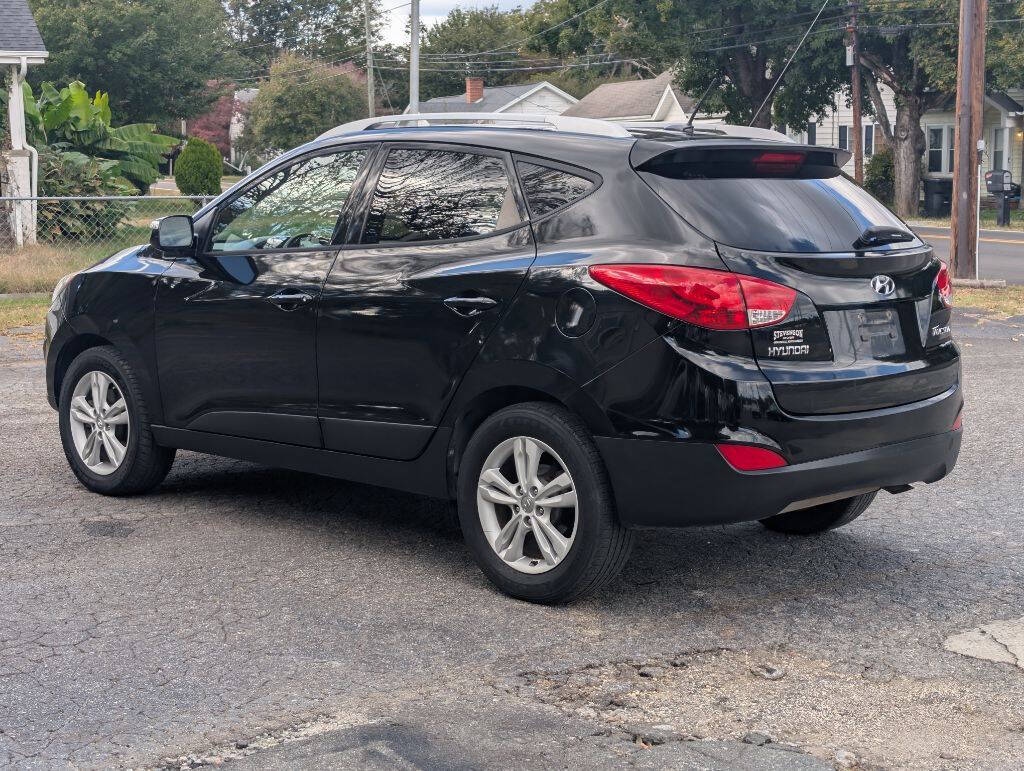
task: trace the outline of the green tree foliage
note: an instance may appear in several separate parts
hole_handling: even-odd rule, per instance
[[[920,121],[924,113],[949,101],[955,93],[959,24],[958,0],[939,0],[922,16],[920,9],[906,9],[884,0],[868,0],[861,5],[865,22],[860,37],[862,74],[886,142],[892,146],[894,155],[894,207],[900,216],[911,217],[918,214],[922,156],[925,150],[925,138]],[[1019,23],[997,22],[988,26],[986,37],[986,89],[991,91],[1019,84],[1024,46],[1024,27]],[[1002,2],[990,5],[989,20],[1024,19],[1024,2]],[[884,118],[879,83],[893,90],[896,107],[894,122]]]
[[[189,196],[201,196],[216,195],[221,193],[222,159],[216,146],[198,137],[190,137],[175,163],[174,168],[175,183],[182,194]]]
[[[296,0],[286,3],[279,0],[227,0],[226,4],[232,37],[240,44],[239,53],[250,61],[256,72],[265,73],[279,54],[288,51],[310,58],[334,61],[352,56],[354,50],[365,46],[364,11],[363,0]],[[384,21],[379,0],[370,0],[371,40],[375,46],[380,42]]]
[[[886,146],[876,151],[865,166],[864,175],[864,186],[870,193],[881,201],[891,206],[894,199],[894,158],[892,150]]]
[[[821,4],[816,0],[748,0],[744,2],[721,2],[717,0],[613,0],[549,35],[558,35],[547,43],[563,55],[570,51],[580,54],[602,51],[617,59],[629,59],[645,75],[656,75],[670,68],[677,70],[677,84],[687,93],[698,95],[720,78],[718,88],[708,97],[707,109],[725,112],[730,123],[749,123],[770,92],[773,96],[757,116],[755,125],[767,127],[775,123],[801,124],[832,106],[835,92],[846,80],[841,34],[836,24],[845,9],[839,8],[826,12],[795,58],[782,83],[772,92],[772,86]],[[552,0],[546,7],[558,10],[566,18],[589,7],[586,0]]]
[[[158,166],[164,156],[177,142],[175,138],[155,133],[155,125],[138,123],[115,127],[111,126],[112,114],[107,93],[99,91],[91,98],[83,83],[75,81],[58,91],[50,82],[43,82],[37,99],[28,83],[23,83],[26,123],[32,143],[46,147],[50,153],[64,153],[103,160],[102,169],[127,181],[140,190],[146,190],[158,177]]]
[[[345,70],[315,65],[311,60],[292,54],[284,54],[271,65],[269,77],[260,85],[259,92],[250,104],[243,143],[246,148],[264,157],[296,146],[313,139],[322,132],[337,125],[366,116],[366,97],[364,87],[356,85]]]
[[[216,97],[204,86],[210,79],[249,75],[249,68],[235,53],[228,31],[228,16],[218,0],[30,0],[34,15],[50,54],[46,64],[29,69],[29,77],[34,84],[79,80],[102,88],[112,95],[110,109],[128,122],[151,122],[163,125],[201,113]]]
[[[424,32],[421,47],[421,99],[465,94],[465,77],[474,76],[484,77],[485,86],[493,87],[525,81],[529,73],[521,71],[505,71],[517,66],[515,53],[492,53],[481,55],[476,52],[509,47],[509,43],[524,36],[520,23],[521,18],[518,12],[501,12],[495,5],[478,8],[454,8],[445,18]],[[456,54],[471,54],[462,58]],[[433,58],[442,55],[446,58]],[[493,60],[494,64],[484,63]]]

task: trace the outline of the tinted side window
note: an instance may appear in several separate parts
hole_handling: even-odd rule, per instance
[[[306,158],[267,177],[235,198],[219,212],[212,228],[211,252],[245,251],[330,245],[335,226],[368,151],[353,150]]]
[[[393,149],[389,152],[374,193],[362,239],[363,243],[409,242],[457,239],[480,235],[515,225],[521,218],[503,161],[493,156],[442,150],[410,149]]]
[[[593,189],[594,183],[587,179],[564,171],[527,162],[517,162],[517,168],[531,214],[536,217],[557,209],[583,197]]]

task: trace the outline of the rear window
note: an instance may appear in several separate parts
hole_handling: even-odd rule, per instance
[[[759,251],[808,253],[849,252],[858,238],[870,227],[885,226],[907,230],[907,226],[876,199],[843,175],[835,166],[811,162],[816,153],[808,153],[808,163],[785,165],[786,153],[776,153],[767,163],[736,162],[731,158],[704,157],[698,162],[680,162],[671,157],[656,158],[637,169],[641,176],[676,212],[704,234],[725,245]],[[905,248],[918,244],[916,240],[881,246],[879,250]]]

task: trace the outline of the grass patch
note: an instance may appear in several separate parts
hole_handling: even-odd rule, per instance
[[[81,270],[94,264],[114,250],[105,245],[94,245],[70,251],[52,247],[48,245],[39,244],[10,252],[0,253],[0,293],[50,292],[61,277],[67,274]]]
[[[12,328],[38,325],[43,323],[50,303],[48,298],[16,298],[18,299],[0,299],[0,334],[9,335]]]
[[[981,213],[981,229],[988,229],[1018,231],[1024,231],[1024,210],[1010,210],[1010,224],[1006,226],[996,226],[996,211],[983,209]],[[936,227],[950,227],[951,223],[950,216],[936,218],[918,217],[909,220],[909,225],[916,225]]]
[[[1024,315],[1024,286],[1015,285],[1003,288],[981,289],[954,286],[954,302],[956,306],[961,307],[979,308],[1006,317]]]

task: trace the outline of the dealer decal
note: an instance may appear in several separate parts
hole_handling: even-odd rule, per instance
[[[773,345],[769,345],[767,353],[769,357],[788,357],[808,355],[810,351],[810,346],[804,343],[804,329],[782,329],[773,331]]]

